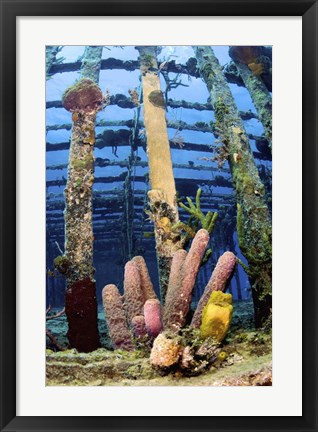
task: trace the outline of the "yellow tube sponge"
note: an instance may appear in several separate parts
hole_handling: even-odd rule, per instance
[[[233,311],[232,300],[232,294],[226,294],[221,291],[213,291],[208,302],[204,308],[202,314],[202,323],[200,327],[200,334],[202,338],[206,338],[211,336],[220,342],[223,340],[227,333],[230,325]]]

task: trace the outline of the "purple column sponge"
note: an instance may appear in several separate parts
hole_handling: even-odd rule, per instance
[[[225,291],[225,290],[230,279],[233,274],[237,261],[236,256],[230,251],[226,252],[220,257],[208,283],[200,300],[197,307],[192,319],[191,326],[197,328],[199,328],[201,324],[202,312],[208,301],[211,295],[212,291]]]
[[[200,229],[196,234],[192,242],[191,247],[179,271],[180,277],[178,284],[172,288],[174,291],[167,296],[164,312],[164,317],[165,329],[177,330],[183,327],[185,323],[187,314],[190,308],[191,296],[192,290],[194,286],[199,268],[207,246],[209,241],[209,235],[208,231],[204,229]],[[171,275],[171,277],[176,278],[176,275]],[[182,256],[180,255],[180,260],[182,260]]]
[[[110,284],[104,287],[102,292],[102,296],[105,313],[106,320],[108,329],[114,348],[119,348],[130,351],[134,349],[130,332],[128,328],[126,319],[123,308],[122,299],[116,285]]]
[[[129,324],[130,324],[133,318],[138,315],[143,315],[143,311],[144,299],[143,293],[141,289],[141,283],[139,270],[137,266],[133,261],[128,261],[125,266],[124,279],[124,292],[125,302],[124,306],[126,311],[127,317]]]
[[[162,323],[161,312],[161,305],[158,299],[150,299],[145,302],[144,309],[144,315],[146,328],[147,332],[151,337],[155,338],[161,332],[163,327]]]
[[[134,335],[137,339],[140,338],[142,339],[143,338],[147,335],[147,332],[145,324],[145,319],[143,315],[138,315],[134,317],[131,322],[131,325]]]
[[[153,288],[153,285],[151,281],[146,263],[143,257],[141,256],[135,256],[132,260],[132,262],[136,264],[140,274],[140,279],[141,287],[142,293],[143,291],[144,301],[145,301],[149,299],[157,299],[157,296]]]

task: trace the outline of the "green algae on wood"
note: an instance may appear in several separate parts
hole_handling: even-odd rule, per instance
[[[243,123],[220,65],[211,48],[204,46],[195,47],[196,54],[201,75],[207,85],[215,111],[216,122],[215,127],[215,133],[221,142],[221,154],[229,163],[236,195],[236,199],[240,209],[237,227],[239,235],[239,245],[249,264],[249,278],[251,283],[255,312],[255,325],[262,326],[271,316],[271,301],[272,285],[271,278],[272,268],[271,251],[269,247],[271,240],[271,223],[267,206],[264,197],[264,186],[260,179]]]
[[[257,110],[259,119],[262,122],[267,140],[271,149],[272,137],[272,98],[270,93],[266,87],[260,75],[253,72],[248,65],[238,60],[233,54],[233,47],[230,47],[229,53],[233,60],[240,74],[244,83],[252,98],[254,104]],[[245,48],[243,47],[235,47],[235,54],[239,48]]]
[[[86,46],[85,49],[82,61],[81,68],[81,75],[87,77],[98,84],[101,65],[101,61],[103,46]]]
[[[101,107],[102,93],[98,86],[89,79],[82,79],[66,91],[63,98],[68,109],[80,113],[73,122],[71,146],[70,145],[67,185],[64,191],[66,208],[64,213],[66,238],[65,247],[65,254],[70,264],[67,276],[67,285],[89,277],[92,281],[94,277],[93,258],[92,204],[92,187],[94,179],[94,158],[92,146],[84,142],[88,135],[94,134],[96,114]]]
[[[53,262],[55,268],[62,274],[67,274],[69,266],[69,261],[67,257],[63,255],[60,255],[56,257]]]
[[[63,57],[59,58],[57,61],[56,56],[61,50],[63,46],[52,46],[48,45],[47,47],[46,45],[46,80],[50,79],[51,78],[50,71],[53,65],[60,64],[66,59]]]

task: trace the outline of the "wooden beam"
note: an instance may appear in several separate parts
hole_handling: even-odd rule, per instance
[[[112,190],[98,190],[94,189],[93,192],[93,200],[96,198],[103,198],[108,196],[112,196],[114,198],[120,199],[120,198],[124,199],[124,194],[123,190],[114,189]],[[230,199],[233,197],[232,193],[224,194],[226,193],[217,193],[213,191],[213,194],[202,192],[201,197],[201,201],[204,202],[206,201],[209,202],[214,199],[223,199],[225,200]],[[64,200],[64,193],[49,193],[47,196],[47,202],[60,199]],[[147,190],[142,190],[134,189],[134,196],[136,197],[143,198],[145,193],[147,193]],[[195,198],[195,195],[188,194],[191,198]]]
[[[197,179],[177,178],[175,179],[178,191],[178,184],[183,190],[184,186],[189,186],[189,191],[193,191],[193,185],[197,188],[201,185],[208,185],[218,187],[225,187],[232,188],[232,181],[221,176],[216,175],[214,179]],[[125,180],[127,173],[125,172],[117,176],[107,176],[95,177],[94,183],[107,183],[122,182]],[[66,186],[66,179],[56,180],[50,180],[46,182],[46,187],[59,186]],[[145,176],[135,176],[135,182],[140,182],[144,183],[146,180]]]
[[[205,132],[212,133],[212,130],[208,124],[203,122],[198,122],[194,124],[189,124],[185,122],[181,121],[173,122],[175,121],[167,121],[167,127],[170,128],[182,130],[191,130],[201,132]],[[101,120],[96,123],[96,127],[112,127],[125,126],[131,129],[134,125],[134,120],[132,119],[130,120],[121,120],[113,121]],[[71,130],[73,124],[69,123],[54,125],[46,125],[46,131]],[[253,118],[258,118],[256,114],[251,111],[239,111],[243,121],[244,120],[249,120]],[[144,126],[143,122],[139,121],[138,125],[140,128]]]
[[[208,110],[209,111],[213,111],[213,106],[209,103],[196,103],[190,102],[183,100],[178,100],[168,99],[167,103],[168,107],[176,109],[177,108],[194,109],[200,111]],[[110,100],[109,105],[116,105],[121,108],[128,109],[133,109],[137,106],[131,101],[131,98],[123,94],[116,94],[110,96]],[[46,101],[46,109],[55,108],[63,108],[62,102],[58,100],[53,101]],[[257,114],[250,111],[240,111],[243,120],[248,120],[252,118],[257,118]],[[130,122],[130,120],[127,121]],[[66,127],[69,128],[69,126]]]
[[[196,165],[191,161],[187,164],[179,164],[177,163],[173,164],[173,169],[188,169],[197,171],[220,172],[230,173],[229,169],[223,168],[219,168],[211,166]],[[128,168],[129,164],[128,160],[119,161],[115,160],[111,161],[108,159],[96,158],[94,164],[95,167],[103,167],[118,166],[122,168]],[[46,170],[64,170],[68,168],[68,164],[61,164],[59,165],[51,165],[46,167]],[[148,168],[148,161],[137,161],[133,164],[137,167]]]
[[[130,131],[125,129],[121,129],[117,131],[107,130],[97,136],[95,147],[101,149],[107,147],[111,147],[115,155],[116,152],[116,147],[130,146],[129,137],[130,139]],[[204,152],[212,153],[217,150],[217,145],[202,144],[198,144],[187,142],[182,142],[182,147],[176,146],[176,144],[170,140],[169,143],[171,149]],[[52,143],[46,142],[46,152],[68,150],[70,146],[69,142]],[[269,160],[269,155],[258,152],[253,152],[254,158],[261,160]],[[248,134],[249,139],[256,140],[264,140],[264,138],[256,136],[252,134]],[[144,143],[139,140],[137,140],[138,147],[144,147]]]
[[[101,69],[104,70],[106,69],[111,70],[117,69],[118,70],[134,71],[140,68],[140,64],[138,60],[121,60],[110,57],[101,61]],[[196,78],[200,78],[200,75],[195,63],[196,58],[190,57],[185,65],[177,64],[176,65],[175,60],[168,61],[165,67],[168,72],[181,73]],[[60,73],[78,71],[81,67],[81,60],[75,62],[61,63],[53,63],[50,68],[50,75]],[[224,72],[228,82],[236,84],[240,86],[244,86],[244,84],[236,70],[232,66],[230,62],[229,65],[225,65]],[[267,47],[263,47],[264,55],[271,59],[271,52]]]

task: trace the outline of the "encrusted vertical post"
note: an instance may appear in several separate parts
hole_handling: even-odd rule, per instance
[[[172,227],[178,220],[178,211],[176,203],[176,193],[168,135],[166,125],[166,116],[164,96],[160,88],[160,81],[156,56],[156,47],[150,46],[138,46],[140,58],[143,91],[144,119],[147,141],[147,151],[149,163],[149,173],[151,188],[148,194],[149,202],[154,218],[157,256],[159,273],[161,300],[163,304],[168,286],[170,268],[173,254],[181,247],[180,235],[172,231]]]
[[[270,149],[272,145],[272,98],[261,77],[261,74],[263,70],[262,66],[261,59],[258,55],[257,47],[233,46],[229,50],[229,54],[234,62],[246,87],[250,94],[256,109],[258,113],[259,119],[263,124],[265,135],[268,141]],[[246,57],[246,52],[249,54]],[[261,61],[258,62],[258,57]],[[249,48],[255,48],[252,50]]]
[[[53,64],[56,60],[56,56],[61,49],[63,47],[59,46],[46,46],[46,79],[48,79],[50,78],[50,74],[49,73],[51,68]]]
[[[237,230],[240,248],[249,263],[249,278],[252,286],[255,314],[255,324],[260,327],[271,316],[272,298],[272,285],[271,281],[272,267],[271,239],[272,235],[271,223],[267,206],[264,200],[264,187],[259,177],[258,172],[244,127],[234,100],[220,65],[211,48],[206,46],[194,47],[196,54],[201,75],[206,83],[210,93],[216,119],[215,132],[222,143],[222,155],[228,160],[236,193],[237,207]]]
[[[99,82],[99,77],[101,64],[101,60],[103,48],[103,46],[86,46],[85,49],[84,55],[82,59],[81,70],[81,78],[88,78],[97,83]]]
[[[99,74],[102,47],[86,47],[84,56],[80,80],[64,92],[62,99],[63,106],[72,113],[72,136],[69,155],[68,174],[66,187],[64,191],[65,199],[65,256],[61,257],[67,285],[66,290],[65,308],[68,321],[68,338],[71,346],[80,351],[87,352],[93,351],[100,346],[97,322],[97,309],[96,290],[94,278],[93,255],[92,202],[92,188],[94,180],[94,162],[95,122],[97,112],[103,108],[104,96],[97,83]]]

